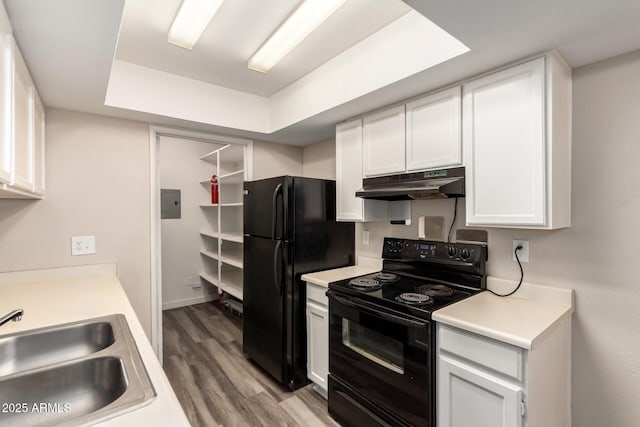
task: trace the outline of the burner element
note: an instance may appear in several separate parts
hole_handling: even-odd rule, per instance
[[[399,278],[396,274],[390,273],[380,272],[373,275],[373,278],[382,282],[394,282],[399,280]]]
[[[454,295],[454,290],[450,287],[438,284],[426,284],[418,286],[417,291],[423,294],[430,296],[443,297],[448,297]]]
[[[432,298],[427,295],[419,293],[403,293],[395,297],[397,301],[412,305],[424,305],[432,302]]]
[[[379,281],[374,279],[368,278],[355,278],[350,281],[349,284],[351,286],[361,290],[368,291],[376,290],[381,288],[381,285]]]

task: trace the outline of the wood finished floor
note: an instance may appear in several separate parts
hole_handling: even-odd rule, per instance
[[[194,427],[205,426],[339,426],[328,416],[326,401],[308,386],[293,392],[285,388],[245,357],[242,352],[242,319],[226,312],[213,302],[163,311],[164,369],[190,422]]]

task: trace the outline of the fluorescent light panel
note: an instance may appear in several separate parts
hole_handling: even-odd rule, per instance
[[[186,49],[191,50],[221,5],[224,0],[184,0],[175,17],[168,34],[168,42]]]
[[[305,0],[258,50],[250,59],[248,63],[248,68],[262,73],[266,73],[339,8],[346,0]]]

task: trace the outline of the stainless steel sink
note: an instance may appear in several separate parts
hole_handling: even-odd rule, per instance
[[[151,402],[156,394],[147,374],[124,316],[114,315],[0,337],[0,371],[0,403],[15,406],[5,408],[0,414],[0,426],[89,425],[140,407]]]
[[[28,369],[64,361],[94,353],[112,345],[115,341],[112,324],[108,322],[83,322],[81,323],[41,329],[26,334],[22,334],[5,337],[0,337],[0,376],[9,374]]]

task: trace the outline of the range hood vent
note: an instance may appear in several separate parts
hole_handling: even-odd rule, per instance
[[[363,188],[356,192],[356,196],[367,199],[390,200],[416,200],[455,197],[465,197],[465,171],[464,167],[454,168],[394,175],[363,179]]]

